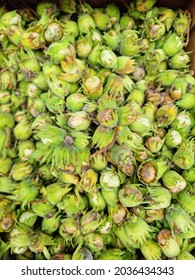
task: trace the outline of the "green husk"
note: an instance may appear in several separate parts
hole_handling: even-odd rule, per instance
[[[155,230],[152,227],[147,224],[144,220],[139,217],[135,215],[132,217],[131,217],[129,221],[127,221],[124,227],[127,235],[132,243],[132,247],[136,248],[141,246],[145,243],[146,239],[151,237],[151,233]]]
[[[162,255],[161,249],[157,242],[154,241],[156,240],[151,239],[147,239],[143,245],[142,244],[141,251],[146,260],[160,260],[161,258],[161,253]]]
[[[192,54],[185,48],[189,42],[192,19],[190,13],[179,8],[172,9],[172,3],[163,7],[155,0],[135,0],[130,3],[95,3],[89,5],[88,1],[62,0],[52,1],[42,0],[32,6],[24,5],[14,10],[6,3],[0,9],[0,259],[29,260],[175,260],[193,259],[195,244],[194,166],[195,134],[195,79],[190,68]]]
[[[175,236],[171,236],[171,232],[169,230],[165,229],[164,229],[160,231],[157,236],[158,243],[162,251],[168,258],[172,258],[178,256],[180,253],[180,248],[177,240]]]
[[[173,156],[173,161],[176,165],[182,169],[187,169],[191,168],[194,164],[194,159],[193,144],[193,140],[189,139],[188,139],[182,143]]]

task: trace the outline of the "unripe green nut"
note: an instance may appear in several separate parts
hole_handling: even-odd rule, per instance
[[[20,163],[15,163],[12,168],[11,173],[13,179],[17,181],[21,181],[29,177],[29,176],[32,172],[33,171],[33,167],[30,163],[26,162],[18,162]]]
[[[103,189],[104,188],[108,190],[113,190],[117,189],[120,185],[120,178],[117,173],[111,170],[106,170],[102,172],[100,178],[100,183]]]
[[[14,128],[14,135],[17,140],[24,140],[28,139],[32,135],[32,131],[31,124],[29,121],[24,118],[22,121],[17,124]]]

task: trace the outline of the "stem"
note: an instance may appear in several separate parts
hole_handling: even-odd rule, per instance
[[[146,28],[144,28],[141,34],[141,36],[140,40],[142,40],[144,36],[144,34],[146,30]]]
[[[186,12],[188,16],[189,24],[188,23],[187,37],[186,41],[185,46],[187,46],[189,42],[190,33],[191,19],[191,15],[187,10]]]
[[[122,0],[123,3],[126,8],[129,9],[129,7],[125,0]]]
[[[39,58],[35,57],[33,57],[29,58],[23,59],[14,64],[11,65],[5,68],[4,68],[0,71],[0,75],[4,72],[8,70],[21,63],[27,60],[36,59],[36,60]]]
[[[25,6],[37,17],[38,17],[37,13],[27,4],[29,3],[25,3],[27,2],[23,0],[20,2],[22,2],[24,6]]]

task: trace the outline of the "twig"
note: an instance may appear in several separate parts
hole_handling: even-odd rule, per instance
[[[191,23],[191,15],[187,10],[186,12],[188,16],[189,21],[187,33],[187,37],[186,41],[185,46],[187,46],[189,42],[190,33]]]
[[[29,58],[23,59],[14,64],[11,65],[5,68],[4,68],[0,71],[0,75],[4,72],[8,70],[21,63],[27,60],[35,59],[39,59],[36,57],[33,57]]]
[[[126,8],[129,9],[129,7],[126,2],[125,0],[122,0],[123,3]]]

